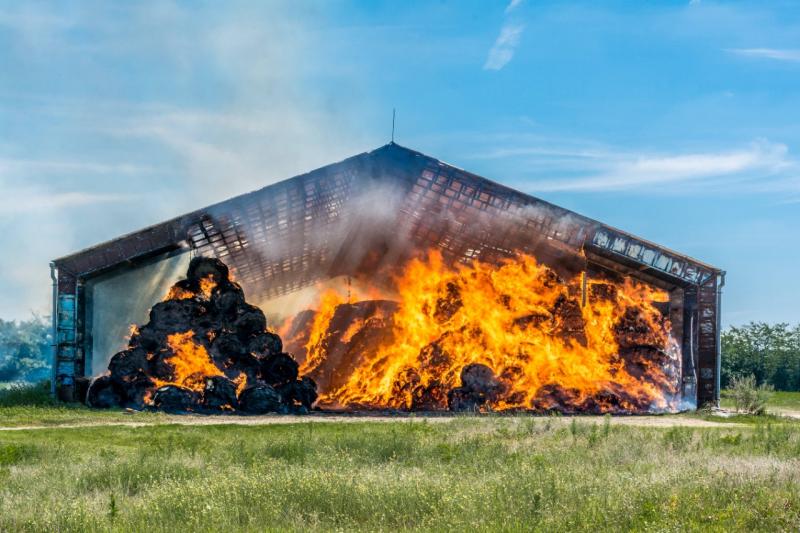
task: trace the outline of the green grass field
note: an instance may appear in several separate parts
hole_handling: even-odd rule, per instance
[[[41,405],[37,407],[0,406],[0,426],[57,423],[109,423],[98,427],[0,431],[0,531],[89,531],[440,530],[524,530],[795,531],[800,527],[800,420],[772,417],[745,417],[713,427],[691,427],[689,422],[704,422],[708,414],[657,418],[679,424],[673,427],[630,426],[621,419],[598,417],[460,417],[452,419],[400,419],[390,422],[325,422],[315,418],[300,423],[251,426],[212,425],[188,426],[164,423],[173,419],[162,415],[126,414]],[[145,427],[125,427],[112,423],[135,420],[157,424]]]

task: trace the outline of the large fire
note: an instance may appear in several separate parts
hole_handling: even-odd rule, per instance
[[[603,412],[632,412],[677,410],[680,351],[670,335],[671,325],[663,309],[668,293],[627,279],[621,282],[575,279],[565,281],[529,255],[521,255],[498,266],[476,261],[467,266],[447,267],[440,254],[431,252],[427,258],[411,260],[396,279],[396,302],[380,301],[349,303],[342,295],[330,290],[323,294],[314,315],[286,322],[282,330],[290,347],[303,362],[299,370],[319,382],[321,395],[317,405],[340,408],[379,408],[425,410],[499,410],[516,409]]]
[[[517,410],[606,413],[624,413],[677,410],[679,402],[680,350],[671,335],[668,293],[626,278],[588,279],[582,274],[567,281],[529,255],[521,254],[500,264],[481,262],[451,266],[435,251],[397,267],[390,291],[368,286],[360,299],[331,290],[321,292],[316,310],[307,310],[284,322],[281,337],[267,330],[265,313],[245,301],[243,289],[230,279],[228,268],[216,259],[194,258],[184,279],[174,284],[163,301],[152,307],[149,323],[131,329],[127,348],[110,358],[109,373],[93,381],[88,401],[95,406],[123,406],[181,411],[306,412],[307,408],[482,411]]]

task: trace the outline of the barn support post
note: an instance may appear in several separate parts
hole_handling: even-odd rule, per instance
[[[58,318],[58,286],[56,274],[56,267],[54,262],[50,262],[50,275],[52,282],[52,295],[51,318],[51,337],[50,341],[51,349],[51,369],[50,390],[51,396],[55,397],[56,393],[57,357],[58,353],[57,349],[58,345],[57,336]]]
[[[720,274],[717,290],[717,299],[716,312],[717,316],[716,339],[716,349],[717,353],[716,360],[716,398],[716,405],[719,406],[721,387],[721,363],[722,359],[721,346],[721,337],[722,321],[721,323],[722,289],[725,284],[726,271],[722,271]]]
[[[57,280],[57,295],[55,305],[55,344],[56,342],[53,374],[54,380],[54,390],[57,399],[70,402],[74,400],[74,389],[78,354],[76,348],[77,316],[77,277],[59,270]]]
[[[713,277],[698,287],[697,298],[697,315],[698,319],[697,330],[697,348],[699,373],[698,392],[698,408],[707,405],[716,405],[718,397],[720,359],[719,312],[718,306],[719,302],[718,275]]]

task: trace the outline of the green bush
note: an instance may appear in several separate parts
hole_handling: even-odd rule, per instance
[[[756,415],[762,415],[766,413],[766,405],[770,397],[773,390],[773,386],[765,384],[757,385],[755,376],[750,375],[742,377],[734,377],[732,380],[732,393],[735,407],[737,412]]]

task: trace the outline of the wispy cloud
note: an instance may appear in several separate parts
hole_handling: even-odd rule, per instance
[[[3,187],[3,198],[0,202],[0,217],[13,215],[43,213],[65,208],[81,207],[90,205],[129,202],[135,199],[135,196],[112,193],[97,193],[81,191],[51,192],[35,188],[26,188],[14,189]]]
[[[500,32],[489,52],[484,66],[484,70],[499,70],[505,67],[512,59],[520,42],[521,36],[525,26],[510,19],[509,14],[521,5],[523,0],[511,0],[505,10],[506,20],[501,28]]]
[[[723,150],[668,153],[651,153],[622,150],[592,142],[550,142],[544,140],[527,145],[503,146],[476,153],[472,158],[499,161],[505,160],[510,169],[521,168],[520,173],[531,177],[525,179],[525,189],[532,191],[562,191],[585,192],[608,191],[697,192],[701,190],[733,192],[800,193],[800,162],[791,157],[785,144],[760,139],[742,147]],[[538,179],[543,172],[562,177]]]
[[[726,49],[727,52],[746,57],[757,58],[791,62],[800,62],[800,49],[784,49],[762,48],[748,48],[740,49]]]
[[[59,173],[104,174],[114,176],[124,175],[128,176],[158,171],[159,169],[153,166],[128,163],[109,163],[75,161],[52,159],[36,159],[4,158],[0,157],[0,173],[23,177],[35,173],[47,172],[53,174]]]
[[[493,46],[490,50],[486,61],[484,65],[484,70],[500,70],[510,62],[513,57],[520,40],[524,26],[512,24],[506,24],[501,29],[500,33]]]
[[[725,191],[763,189],[778,180],[783,181],[785,177],[782,172],[796,166],[788,157],[788,150],[785,145],[758,141],[743,149],[717,152],[708,152],[681,154],[628,156],[614,161],[610,169],[597,175],[574,179],[545,181],[536,183],[537,190],[564,191],[590,191],[651,190],[655,187],[673,186],[696,190],[700,186],[723,187]]]
[[[505,9],[505,13],[508,14],[510,13],[517,8],[522,4],[524,0],[511,0]]]

